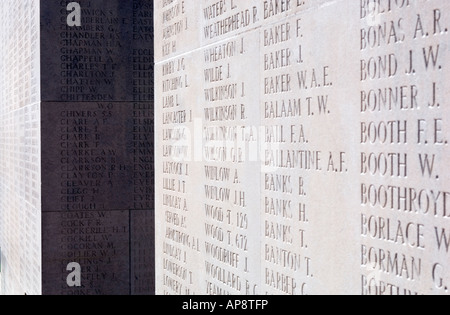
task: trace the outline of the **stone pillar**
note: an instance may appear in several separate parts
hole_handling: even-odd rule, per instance
[[[449,244],[450,196],[450,178],[447,171],[450,160],[449,97],[450,57],[449,51],[450,3],[442,0],[416,1],[287,0],[185,1],[155,1],[155,28],[156,42],[155,59],[156,187],[156,245],[157,294],[448,294],[450,286]]]
[[[32,83],[23,93],[16,84],[22,84],[18,77],[14,84],[2,86],[6,93],[35,94],[36,112],[32,117],[34,107],[30,107],[25,113],[23,124],[14,124],[15,128],[26,128],[24,144],[13,142],[2,147],[3,153],[12,158],[7,149],[24,150],[25,163],[11,159],[11,163],[25,168],[24,173],[27,177],[18,176],[7,179],[25,189],[25,196],[13,191],[19,200],[29,195],[34,217],[16,217],[19,227],[34,218],[39,227],[34,229],[31,241],[41,243],[35,250],[43,257],[38,267],[43,275],[32,273],[43,284],[29,293],[38,294],[154,294],[154,210],[153,183],[154,179],[153,154],[153,0],[118,1],[95,1],[79,0],[79,7],[68,7],[69,1],[40,1],[40,9],[34,1],[25,1],[38,17],[32,25],[28,25],[30,38],[35,44],[28,50],[27,42],[14,44],[16,55],[31,52],[40,67],[33,68],[25,63],[17,74],[32,75]],[[67,278],[74,269],[66,269],[71,262],[81,267],[81,287],[68,287]],[[18,270],[25,267],[12,261],[14,252],[9,249],[11,239],[2,239],[9,250],[2,252],[3,261],[10,268]],[[22,174],[19,168],[15,168],[7,174]],[[11,8],[11,12],[21,12],[22,7]],[[25,154],[34,148],[36,157]],[[69,21],[80,21],[79,26],[67,22],[70,14]],[[7,204],[3,204],[1,211],[9,211]],[[12,122],[9,116],[1,116],[4,120]],[[20,31],[22,27],[23,20],[17,23]],[[26,170],[31,165],[36,173]],[[10,222],[5,222],[1,221],[10,229]],[[7,56],[16,62],[13,55]],[[3,111],[9,108],[2,105]]]

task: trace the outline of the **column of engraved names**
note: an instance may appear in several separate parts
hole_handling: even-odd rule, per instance
[[[61,24],[59,36],[59,43],[61,47],[60,72],[61,80],[57,94],[60,101],[99,101],[112,100],[113,96],[107,93],[102,93],[97,87],[104,85],[110,85],[115,74],[115,62],[112,56],[115,49],[122,46],[117,37],[115,29],[122,21],[111,12],[86,5],[83,5],[82,26],[75,30],[66,28],[66,24]],[[61,205],[60,210],[87,210],[104,209],[103,205],[87,201],[89,195],[99,195],[106,192],[99,187],[107,185],[104,180],[112,177],[112,173],[107,175],[106,171],[114,171],[116,167],[114,149],[103,146],[100,131],[112,114],[112,104],[99,104],[95,110],[90,109],[85,111],[61,111],[61,140],[67,139],[71,141],[61,141],[61,168],[63,179],[78,181],[62,186],[67,188],[67,198],[60,198],[68,203]],[[66,22],[67,13],[60,10],[60,23]],[[105,169],[107,164],[111,165],[111,169]]]
[[[47,211],[44,220],[46,226],[52,226],[54,229],[46,229],[44,233],[48,248],[57,247],[61,256],[61,266],[65,266],[70,262],[76,261],[82,265],[84,288],[77,290],[65,291],[61,288],[62,292],[72,294],[103,294],[105,289],[97,285],[100,281],[119,281],[123,275],[113,272],[113,266],[117,263],[128,264],[128,258],[123,255],[123,243],[128,243],[129,227],[124,224],[128,219],[128,213],[119,209],[128,209],[131,204],[119,195],[110,196],[110,189],[120,189],[128,194],[127,185],[121,178],[128,176],[129,161],[125,153],[118,152],[117,141],[114,146],[109,144],[109,135],[117,130],[117,121],[122,115],[124,107],[114,103],[78,103],[75,110],[71,110],[74,106],[70,104],[64,104],[65,109],[60,114],[45,118],[52,129],[51,136],[46,128],[46,140],[50,142],[59,156],[53,156],[51,162],[48,158],[45,163],[55,163],[53,167],[58,171],[51,175],[47,175],[47,180],[51,180],[52,186],[61,188],[43,196]],[[48,107],[53,107],[55,103],[47,103]],[[51,186],[46,184],[45,188],[48,192]],[[112,201],[117,208],[111,207]],[[123,120],[119,125],[126,125]],[[59,132],[54,132],[55,126]]]
[[[59,126],[61,138],[59,143],[60,151],[60,160],[61,188],[58,209],[53,210],[67,211],[104,210],[105,206],[103,202],[94,197],[104,194],[107,188],[113,185],[112,181],[124,166],[117,163],[115,148],[104,145],[102,136],[108,128],[108,119],[113,117],[112,104],[106,105],[98,103],[98,110],[68,110],[60,112]],[[105,110],[104,106],[109,106],[109,110]]]
[[[204,185],[205,235],[206,239],[204,243],[207,260],[205,262],[205,273],[210,280],[206,280],[207,288],[205,293],[217,295],[240,293],[243,287],[242,279],[238,271],[245,272],[245,264],[248,264],[248,245],[247,230],[249,226],[246,197],[245,191],[240,183],[239,165],[244,162],[242,154],[245,134],[244,126],[240,122],[243,118],[245,106],[242,102],[240,93],[245,83],[236,81],[230,70],[230,62],[238,62],[245,63],[244,58],[241,54],[244,38],[213,45],[204,49],[205,62],[204,67],[204,122],[203,127],[205,164],[204,169],[205,180]],[[220,276],[224,273],[228,273],[230,279],[237,280],[230,283],[226,278]]]
[[[147,294],[154,291],[154,245],[152,242],[154,230],[154,178],[154,107],[153,102],[149,103],[142,102],[133,104],[133,131],[129,133],[133,136],[133,156],[134,160],[133,171],[133,209],[130,214],[131,224],[130,228],[132,232],[130,241],[132,245],[131,260],[133,291],[134,294]]]
[[[61,272],[61,287],[52,287],[53,294],[83,295],[100,295],[110,291],[114,292],[114,289],[105,287],[98,284],[112,282],[123,281],[124,279],[120,272],[112,267],[119,261],[126,262],[128,258],[124,259],[123,250],[118,244],[120,239],[128,237],[129,231],[129,227],[125,224],[128,214],[123,212],[119,220],[108,211],[90,211],[88,212],[61,212],[51,220],[56,221],[46,221],[56,228],[52,231],[44,231],[44,233],[55,240],[59,246],[58,250],[61,254],[61,270],[54,270]],[[65,283],[66,277],[65,266],[75,261],[81,265],[81,277],[82,287],[68,291]],[[44,284],[47,280],[48,279],[44,279]]]
[[[214,295],[237,294],[256,295],[259,284],[254,282],[255,275],[259,273],[258,267],[259,263],[254,260],[259,254],[259,245],[254,223],[258,222],[259,201],[255,194],[258,187],[254,181],[253,175],[259,173],[259,164],[250,157],[257,152],[258,129],[256,123],[258,116],[248,117],[250,113],[259,112],[257,100],[247,96],[246,90],[251,88],[250,82],[254,77],[241,72],[243,66],[252,69],[258,64],[253,50],[248,49],[252,42],[257,41],[257,32],[248,32],[236,37],[224,36],[227,32],[238,30],[243,31],[257,21],[257,9],[253,6],[245,7],[241,4],[222,1],[204,1],[203,14],[203,34],[205,41],[215,41],[203,49],[204,56],[203,73],[204,79],[203,128],[204,184],[205,238],[204,243],[205,257],[206,293]]]
[[[150,102],[154,100],[154,49],[153,2],[147,2],[138,1],[133,4],[133,16],[131,20],[133,33],[131,35],[133,40],[140,43],[139,48],[134,48],[130,57],[132,60],[133,98],[134,102]]]
[[[449,236],[446,226],[450,217],[447,201],[449,179],[442,173],[445,169],[445,156],[448,152],[448,135],[445,105],[442,93],[445,89],[445,75],[448,71],[448,58],[443,49],[443,42],[448,40],[448,15],[443,12],[449,7],[438,1],[421,2],[420,7],[406,1],[370,6],[365,0],[360,3],[361,83],[361,188],[361,229],[362,243],[361,248],[362,294],[392,295],[405,294],[426,294],[430,288],[439,293],[448,293],[449,277],[448,271],[443,267],[448,260]]]
[[[289,45],[289,41],[296,36],[291,22],[286,20],[269,26],[263,26],[261,30],[261,69],[264,94],[261,103],[264,110],[262,115],[264,130],[263,136],[264,150],[264,165],[262,170],[263,186],[262,197],[264,236],[263,240],[264,260],[263,277],[266,293],[273,292],[292,295],[300,293],[301,287],[294,273],[299,273],[303,266],[304,252],[295,245],[298,235],[298,209],[307,210],[304,203],[299,204],[296,197],[299,189],[297,182],[302,179],[287,171],[277,156],[284,156],[290,146],[287,141],[296,143],[302,133],[302,142],[306,143],[303,126],[288,123],[295,118],[299,120],[302,114],[301,99],[293,97],[293,77],[291,67],[296,64],[294,50]],[[264,18],[271,18],[273,14],[266,14]],[[289,6],[284,9],[289,12],[293,7]],[[306,192],[302,189],[302,195]],[[306,242],[302,246],[307,247]]]
[[[192,195],[194,187],[189,184],[191,150],[190,145],[190,130],[187,124],[192,121],[192,110],[187,109],[189,104],[182,103],[189,85],[187,75],[189,68],[184,57],[164,62],[161,66],[162,76],[162,100],[158,100],[162,106],[162,183],[162,209],[164,213],[164,219],[165,237],[163,241],[163,254],[161,258],[163,262],[163,294],[186,295],[195,294],[193,286],[195,279],[195,271],[187,268],[199,249],[199,242],[192,230],[189,223],[195,221],[195,215],[191,213],[189,196]]]

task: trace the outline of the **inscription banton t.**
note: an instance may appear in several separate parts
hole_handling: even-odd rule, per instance
[[[65,10],[70,1],[61,1],[56,4],[49,1],[41,1],[42,165],[43,294],[154,294],[154,262],[153,123],[153,0],[117,1],[95,1],[79,0],[79,8],[72,7],[73,12]],[[66,279],[69,273],[65,268],[73,262],[81,266],[81,286],[67,286]],[[67,24],[67,18],[74,23]]]

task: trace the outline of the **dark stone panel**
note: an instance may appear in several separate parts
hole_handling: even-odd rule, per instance
[[[67,25],[67,18],[70,12],[66,10],[67,4],[73,1],[41,1],[41,49],[42,63],[41,76],[42,88],[41,93],[43,101],[83,102],[102,101],[153,101],[153,0],[131,0],[125,1],[113,0],[77,0],[81,7],[81,27],[71,27]]]
[[[42,103],[42,178],[43,210],[48,211],[71,211],[75,210],[92,211],[110,209],[118,210],[139,209],[153,209],[153,145],[153,103],[61,103]]]
[[[153,241],[153,236],[155,233],[155,218],[151,211],[131,211],[131,261],[131,293],[135,295],[145,295],[152,291],[155,286],[155,269],[154,265],[155,257],[155,246]]]
[[[72,212],[44,212],[42,217],[43,225],[47,227],[43,232],[43,295],[125,295],[130,294],[130,253],[129,249],[130,233],[129,223],[130,211],[94,211],[88,212],[74,211]],[[77,262],[81,267],[81,287],[68,287],[67,278],[71,272],[67,270],[68,263]]]
[[[42,194],[43,212],[50,213],[43,222],[43,266],[52,272],[58,271],[59,278],[66,278],[65,268],[61,269],[60,262],[74,261],[72,256],[63,251],[57,251],[61,246],[53,242],[63,239],[67,240],[68,245],[77,248],[80,244],[76,238],[64,238],[67,234],[58,222],[66,217],[97,217],[99,213],[114,214],[137,210],[126,216],[122,216],[115,226],[121,225],[130,232],[114,234],[119,243],[120,253],[125,254],[132,260],[128,270],[123,269],[123,258],[112,257],[108,265],[103,265],[98,268],[100,273],[104,267],[122,272],[119,277],[126,277],[129,281],[127,294],[152,294],[154,290],[154,172],[153,103],[48,103],[42,104]],[[45,292],[53,293],[62,288],[51,284],[56,276],[44,271],[43,275]],[[87,229],[80,232],[86,241],[86,247],[95,246],[97,230]],[[81,292],[96,294],[104,294],[105,290],[93,285],[95,289]],[[97,256],[97,252],[86,252],[93,255],[84,257],[88,261],[93,261]],[[83,222],[78,224],[85,227],[92,223]],[[75,221],[69,224],[78,225]]]

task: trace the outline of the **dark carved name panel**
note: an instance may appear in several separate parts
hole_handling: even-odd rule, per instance
[[[391,1],[303,0],[239,0],[155,1],[155,75],[156,171],[157,242],[156,246],[157,294],[344,294],[387,295],[450,294],[449,233],[450,206],[449,143],[450,4],[440,0]]]

